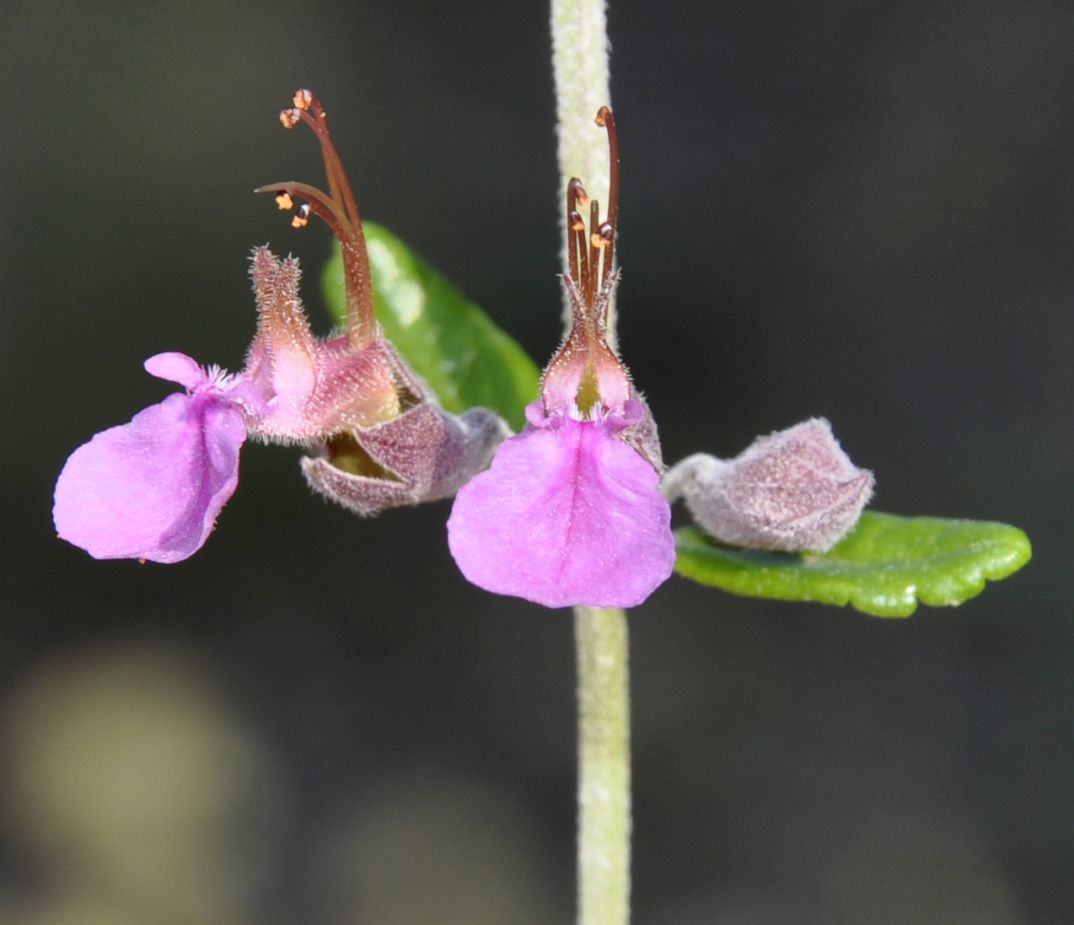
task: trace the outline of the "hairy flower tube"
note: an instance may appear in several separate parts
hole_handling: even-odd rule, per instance
[[[567,185],[568,267],[563,279],[571,307],[570,331],[543,373],[540,398],[527,408],[527,428],[498,447],[490,468],[474,477],[457,494],[448,524],[450,550],[466,579],[488,591],[520,597],[550,607],[574,606],[629,607],[640,603],[672,573],[675,556],[669,505],[658,489],[663,466],[655,424],[646,403],[635,390],[627,370],[609,342],[607,322],[610,301],[619,277],[614,262],[618,201],[618,147],[613,117],[606,107],[599,111],[596,124],[607,129],[611,162],[608,214],[602,222],[598,202],[589,200],[580,180],[573,178]],[[580,211],[589,206],[588,227]]]
[[[129,423],[100,432],[70,455],[56,484],[53,517],[59,536],[99,558],[133,558],[168,563],[186,559],[204,544],[221,509],[237,487],[239,452],[248,435],[269,442],[301,445],[312,452],[301,464],[311,488],[361,514],[447,497],[485,464],[508,429],[494,413],[478,407],[456,417],[445,412],[382,334],[374,316],[372,287],[361,221],[351,187],[329,135],[325,111],[311,91],[300,89],[280,119],[288,129],[304,121],[319,139],[330,192],[296,181],[259,188],[258,192],[274,192],[279,208],[296,211],[291,224],[304,227],[311,212],[326,222],[342,243],[348,313],[346,331],[324,341],[313,335],[299,296],[300,267],[296,258],[276,259],[265,247],[254,250],[251,273],[258,311],[257,331],[241,373],[229,375],[213,367],[207,371],[182,353],[158,354],[145,362],[151,375],[179,383],[186,389],[139,413]]]

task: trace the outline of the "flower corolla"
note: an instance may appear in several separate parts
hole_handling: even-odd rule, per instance
[[[590,202],[580,181],[572,178],[567,189],[568,267],[563,279],[571,309],[569,333],[543,373],[540,398],[528,407],[526,429],[498,446],[490,468],[476,476],[458,491],[448,523],[450,551],[467,579],[486,590],[526,599],[550,607],[578,605],[631,607],[643,602],[672,572],[675,556],[669,505],[658,489],[663,466],[655,424],[645,401],[636,391],[625,366],[609,342],[608,315],[618,276],[614,262],[618,185],[618,151],[612,114],[604,107],[596,122],[607,128],[612,166],[608,218],[600,222],[598,203]],[[588,230],[579,210],[591,205]]]

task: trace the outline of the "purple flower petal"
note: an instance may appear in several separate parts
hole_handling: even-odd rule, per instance
[[[69,457],[56,485],[53,518],[60,537],[88,551],[94,558],[139,558],[168,564],[187,558],[203,545],[221,508],[234,491],[238,480],[238,455],[247,435],[240,412],[218,393],[204,391],[194,395],[175,394],[137,414],[129,423],[102,431]],[[182,357],[177,354],[152,357],[150,372],[189,379],[194,375],[186,363],[153,363],[163,356]]]
[[[606,424],[577,421],[565,416],[544,427],[531,427],[500,445],[490,469],[478,475],[459,491],[448,523],[450,552],[468,580],[489,591],[521,597],[551,607],[578,605],[631,607],[640,603],[671,574],[676,556],[670,525],[670,505],[659,493],[657,472],[633,449],[609,433]]]
[[[210,380],[205,370],[191,357],[179,352],[163,352],[148,358],[143,365],[145,370],[154,377],[180,384],[192,392],[209,385]]]

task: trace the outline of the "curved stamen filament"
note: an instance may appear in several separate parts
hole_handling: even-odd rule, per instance
[[[596,306],[600,293],[614,274],[615,242],[617,231],[619,188],[619,153],[617,133],[613,116],[609,108],[604,105],[597,113],[596,124],[606,129],[608,138],[610,167],[609,200],[607,217],[602,222],[598,202],[589,198],[580,179],[572,178],[568,183],[566,200],[567,214],[567,251],[568,275],[576,285],[586,308],[592,313]],[[588,226],[580,210],[589,207]]]
[[[320,107],[314,116],[303,110],[297,110],[298,117],[310,127],[320,142],[324,159],[326,173],[332,198],[339,200],[353,223],[360,228],[360,216],[354,195],[337,150],[331,140],[327,124],[327,114]]]
[[[619,172],[620,162],[617,130],[611,110],[606,106],[602,106],[598,111],[595,122],[597,126],[605,128],[608,136],[610,171],[608,206],[606,223],[611,233],[605,234],[603,225],[600,230],[601,236],[608,242],[604,253],[604,262],[601,278],[602,285],[608,280],[614,269],[614,254],[619,202]]]
[[[599,204],[595,199],[590,202],[590,213],[589,224],[590,234],[587,243],[589,250],[589,274],[586,280],[587,304],[592,308],[594,304],[598,288],[598,275],[601,262],[601,249],[598,243],[600,236],[596,233],[600,223]]]
[[[280,113],[281,124],[292,129],[301,121],[306,123],[316,136],[321,148],[329,190],[327,194],[309,184],[290,182],[261,187],[255,192],[274,192],[282,209],[291,207],[290,196],[300,197],[308,203],[308,209],[325,221],[341,241],[346,285],[350,340],[356,348],[370,343],[376,335],[372,290],[367,251],[360,216],[351,186],[329,132],[326,112],[317,97],[308,89],[300,89],[294,94],[293,107]],[[297,228],[303,224],[304,214],[293,220]]]
[[[299,88],[293,96],[294,117],[289,127],[293,127],[306,111],[312,111],[312,122],[308,116],[305,120],[318,137],[323,145],[326,141],[331,145],[329,134],[327,130],[327,115],[322,104],[314,93],[306,88]],[[329,185],[329,190],[333,199],[339,199],[339,182],[336,175],[336,171],[339,166],[338,160],[334,166],[325,153],[325,167]],[[323,133],[319,130],[318,125],[324,125]]]
[[[584,280],[588,278],[588,249],[585,242],[585,234],[586,226],[579,209],[584,208],[590,203],[582,182],[577,178],[573,178],[568,182],[567,195],[568,251],[568,275],[577,284],[580,291],[584,289]]]
[[[278,207],[283,211],[288,211],[295,207],[294,197],[305,200],[309,205],[311,210],[326,223],[336,236],[345,241],[353,235],[351,224],[340,208],[338,202],[334,202],[322,191],[308,184],[295,181],[280,182],[255,188],[254,193],[271,193],[275,195]]]

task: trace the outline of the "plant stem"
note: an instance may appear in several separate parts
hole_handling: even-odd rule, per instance
[[[579,606],[575,608],[575,635],[577,656],[579,781],[578,786],[578,925],[626,925],[629,920],[631,810],[628,625],[625,610],[602,609]]]
[[[575,607],[578,690],[578,925],[625,925],[629,922],[631,817],[628,628],[624,610]],[[551,0],[551,18],[560,176],[556,210],[561,219],[563,263],[566,267],[567,229],[562,197],[572,176],[582,179],[590,196],[607,205],[610,173],[606,135],[593,124],[599,107],[611,104],[605,0]],[[614,305],[608,306],[607,337],[614,348],[616,333]],[[569,306],[565,306],[565,322],[570,324]]]

